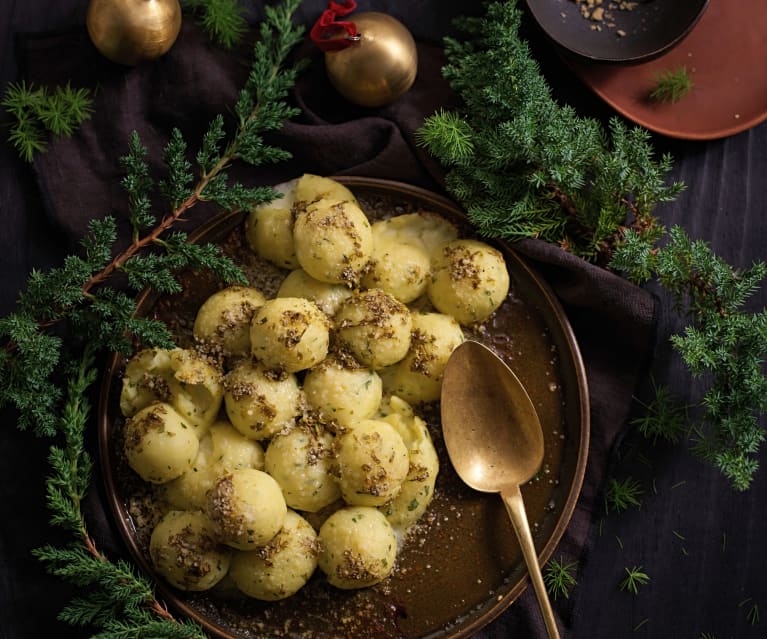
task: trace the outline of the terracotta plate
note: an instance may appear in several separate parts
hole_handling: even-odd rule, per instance
[[[589,64],[575,58],[567,59],[572,69],[598,95],[625,117],[653,131],[678,139],[705,140],[726,137],[748,129],[767,119],[767,76],[762,65],[767,56],[767,7],[762,0],[740,0],[736,4],[725,0],[711,0],[708,8],[691,33],[676,47],[662,56],[646,63],[628,66],[612,64]],[[657,73],[686,67],[693,82],[692,92],[675,103],[660,103],[648,97],[656,82]]]
[[[503,612],[524,590],[526,571],[502,502],[497,496],[477,493],[462,485],[450,466],[441,436],[438,405],[418,409],[428,422],[441,462],[433,503],[402,550],[394,574],[376,587],[350,592],[329,588],[319,570],[299,593],[279,603],[266,603],[244,598],[225,586],[203,594],[177,592],[158,579],[158,592],[176,611],[199,622],[212,636],[242,639],[327,639],[341,637],[348,639],[456,639],[469,636]],[[471,335],[494,347],[522,379],[538,409],[545,433],[546,453],[540,475],[523,489],[541,561],[549,559],[570,520],[580,491],[587,458],[589,434],[588,394],[584,369],[574,335],[558,303],[547,286],[511,249],[503,247],[512,281],[510,295],[485,332]],[[109,362],[101,397],[99,436],[107,494],[119,529],[136,564],[153,576],[146,552],[150,523],[140,505],[143,488],[121,458],[119,443],[121,421],[118,404],[122,359],[116,356]],[[419,210],[439,212],[466,230],[463,214],[447,200],[429,192],[402,184],[364,178],[339,178],[350,186],[371,218]],[[139,311],[168,321],[183,346],[197,305],[218,286],[214,282],[187,274],[190,286],[179,296],[158,298],[147,293]],[[226,216],[200,230],[195,241],[214,241],[241,263],[247,275],[260,279],[268,269],[243,243],[242,216]]]
[[[603,0],[597,3],[593,0],[527,0],[527,4],[533,17],[547,36],[564,51],[584,59],[604,62],[633,63],[658,56],[678,43],[696,23],[706,8],[709,0]]]

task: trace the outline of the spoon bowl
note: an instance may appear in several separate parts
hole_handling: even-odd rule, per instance
[[[520,487],[534,477],[540,468],[544,454],[544,440],[539,418],[526,390],[515,374],[492,350],[480,343],[470,340],[463,343],[453,351],[444,372],[441,394],[441,416],[443,435],[449,458],[459,477],[471,488],[483,492],[500,494],[511,520],[525,560],[549,636],[555,639],[559,636],[532,538]]]

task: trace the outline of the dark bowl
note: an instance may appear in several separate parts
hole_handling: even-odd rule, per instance
[[[329,588],[318,571],[301,591],[289,599],[276,602],[260,602],[238,596],[226,588],[200,593],[176,591],[155,574],[146,548],[151,527],[140,506],[143,487],[126,464],[122,453],[119,397],[124,359],[116,354],[109,360],[101,391],[99,426],[100,453],[107,495],[115,523],[135,563],[154,579],[158,594],[171,608],[201,625],[210,637],[223,639],[466,639],[497,617],[519,597],[529,582],[521,552],[502,501],[497,495],[475,492],[462,483],[451,467],[442,439],[437,406],[422,408],[441,462],[434,499],[415,537],[402,547],[397,569],[385,583],[366,589],[345,591]],[[526,509],[535,538],[536,549],[542,565],[552,556],[574,512],[583,481],[588,456],[590,420],[587,377],[577,342],[564,312],[550,288],[508,244],[495,243],[504,254],[512,283],[509,296],[484,331],[471,336],[494,348],[525,384],[540,416],[546,449],[541,475],[523,487]],[[372,220],[393,212],[431,211],[446,217],[469,235],[465,216],[452,202],[436,194],[406,184],[363,177],[342,177]],[[192,272],[181,274],[185,292],[174,296],[160,296],[147,292],[140,301],[138,313],[166,321],[183,346],[196,308],[219,284]],[[266,264],[254,257],[243,237],[243,214],[228,214],[210,222],[190,237],[194,241],[215,242],[251,275],[265,274]]]
[[[591,18],[593,9],[588,9],[588,0],[527,0],[528,9],[547,37],[565,52],[594,62],[634,63],[648,60],[659,56],[679,43],[692,29],[708,6],[708,0],[603,0],[601,19]]]

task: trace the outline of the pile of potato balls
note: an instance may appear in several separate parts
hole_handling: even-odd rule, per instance
[[[438,399],[443,369],[453,349],[464,340],[464,328],[486,321],[508,295],[509,279],[502,253],[485,243],[460,237],[454,224],[431,212],[408,213],[370,222],[350,189],[331,179],[308,174],[278,187],[283,196],[250,212],[244,232],[251,249],[286,273],[276,294],[270,298],[254,286],[230,286],[213,293],[196,312],[193,348],[141,349],[126,363],[119,406],[124,417],[124,452],[129,465],[140,478],[156,487],[157,503],[163,514],[151,534],[148,553],[157,572],[176,588],[193,591],[208,590],[227,577],[244,595],[267,601],[281,600],[298,592],[319,569],[329,584],[342,589],[368,588],[392,573],[403,538],[429,507],[440,464],[426,423],[413,408]]]

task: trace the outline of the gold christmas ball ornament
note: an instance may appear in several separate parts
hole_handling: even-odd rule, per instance
[[[96,48],[107,58],[117,63],[130,66],[154,59],[166,53],[174,43],[180,31],[182,19],[182,14],[179,0],[90,0],[86,15],[86,24],[89,35]]]
[[[417,51],[415,41],[406,27],[396,19],[386,14],[375,12],[364,12],[350,16],[357,29],[356,36],[349,36],[349,46],[338,51],[326,51],[325,56],[326,71],[333,86],[349,101],[365,107],[378,107],[391,103],[409,90],[415,80],[417,72]]]

